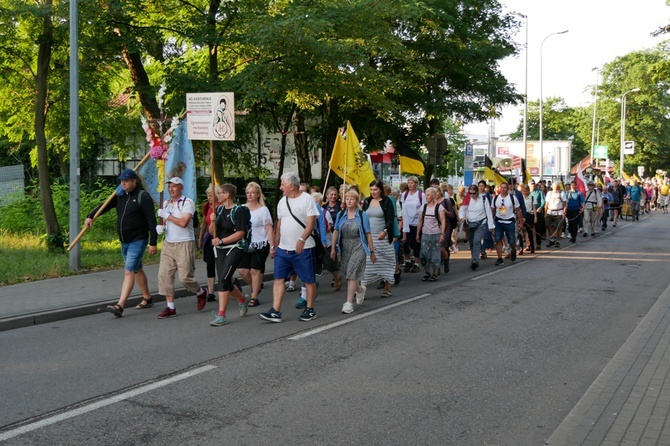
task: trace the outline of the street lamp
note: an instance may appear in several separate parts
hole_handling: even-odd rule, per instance
[[[522,14],[517,12],[516,15],[521,18],[525,19],[525,29],[526,33],[525,40],[525,75],[524,98],[524,105],[523,128],[523,139],[524,155],[523,157],[528,167],[527,152],[527,125],[528,103],[528,19],[527,15]]]
[[[550,37],[555,35],[564,34],[570,30],[565,30],[563,31],[557,32],[547,35],[543,40],[541,44],[540,53],[540,93],[539,128],[540,152],[540,182],[543,178],[544,168],[544,162],[543,139],[543,75],[543,46],[546,40]]]
[[[591,157],[591,161],[593,161],[595,140],[596,125],[597,105],[598,95],[599,73],[599,67],[595,67],[591,70],[596,72],[595,95],[594,99],[593,112],[592,136],[591,143],[591,151],[590,153]]]
[[[640,91],[640,88],[635,88],[626,92],[622,95],[621,104],[621,130],[620,153],[620,172],[619,176],[623,178],[624,162],[624,146],[625,142],[626,110],[626,97],[629,93],[638,92]]]

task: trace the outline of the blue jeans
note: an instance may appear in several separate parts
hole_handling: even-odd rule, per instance
[[[148,243],[148,238],[146,239],[140,240],[128,243],[122,243],[121,251],[125,263],[124,270],[136,272],[143,268],[142,259]]]
[[[488,225],[486,221],[483,221],[475,230],[471,229],[466,222],[466,227],[468,235],[468,240],[471,252],[471,263],[479,263],[479,259],[482,248],[482,242],[487,234],[488,234],[490,238],[490,233],[488,229]]]

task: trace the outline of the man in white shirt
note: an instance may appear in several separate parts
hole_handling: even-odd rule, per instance
[[[524,223],[524,218],[521,207],[519,202],[514,194],[509,194],[509,185],[503,182],[500,186],[500,194],[493,199],[493,209],[495,225],[495,239],[498,258],[495,264],[497,266],[503,265],[502,250],[503,252],[503,239],[505,236],[511,249],[510,254],[511,261],[516,261],[516,224],[519,224],[521,228]]]
[[[195,237],[192,218],[195,211],[195,204],[190,198],[183,196],[183,180],[178,177],[173,177],[167,182],[170,199],[166,200],[162,208],[158,210],[158,215],[162,220],[164,225],[157,228],[159,234],[165,231],[165,237],[162,246],[158,277],[159,293],[166,296],[167,307],[157,316],[161,319],[177,316],[174,301],[174,286],[175,272],[179,272],[179,279],[188,290],[196,294],[198,312],[205,307],[208,292],[207,288],[201,288],[194,276],[195,265],[194,248]]]
[[[459,209],[459,215],[460,223],[465,225],[468,235],[468,240],[471,252],[471,263],[470,268],[475,271],[479,266],[479,261],[482,243],[485,235],[493,232],[495,228],[489,200],[485,195],[480,195],[479,186],[474,184],[469,187],[468,194],[463,200]]]
[[[585,198],[583,218],[584,232],[583,236],[586,237],[596,235],[598,226],[597,223],[599,216],[602,212],[602,198],[600,192],[595,187],[595,183],[590,180],[587,184],[588,190],[586,191]]]
[[[271,244],[270,256],[274,259],[273,305],[268,312],[259,314],[259,318],[272,322],[282,322],[281,306],[284,295],[286,291],[284,282],[294,271],[304,284],[306,289],[306,307],[300,317],[300,321],[309,321],[317,318],[314,308],[314,302],[316,297],[315,254],[315,242],[311,235],[315,227],[319,211],[314,200],[309,193],[301,192],[299,177],[294,173],[289,172],[281,176],[281,187],[283,194],[277,205],[277,220],[275,226],[275,239]]]

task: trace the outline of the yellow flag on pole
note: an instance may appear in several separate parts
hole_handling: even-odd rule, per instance
[[[356,135],[349,121],[347,123],[347,134],[346,141],[338,131],[329,165],[333,172],[341,178],[348,184],[353,184],[357,185],[360,191],[366,196],[370,196],[370,183],[376,179],[375,175],[370,162],[367,156],[363,151]]]
[[[489,167],[484,167],[484,175],[486,180],[493,182],[496,187],[500,186],[500,184],[506,183],[509,181],[499,173],[493,169]]]

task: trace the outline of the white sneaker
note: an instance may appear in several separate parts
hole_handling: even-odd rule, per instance
[[[344,314],[349,314],[354,312],[354,308],[352,303],[348,302],[345,302],[343,305],[341,312]]]
[[[366,291],[366,286],[361,285],[360,289],[361,290],[357,292],[355,296],[356,298],[356,302],[358,305],[362,304],[365,299]]]
[[[453,251],[452,251],[454,254],[459,252],[459,251],[458,247],[454,245],[453,247]]]

